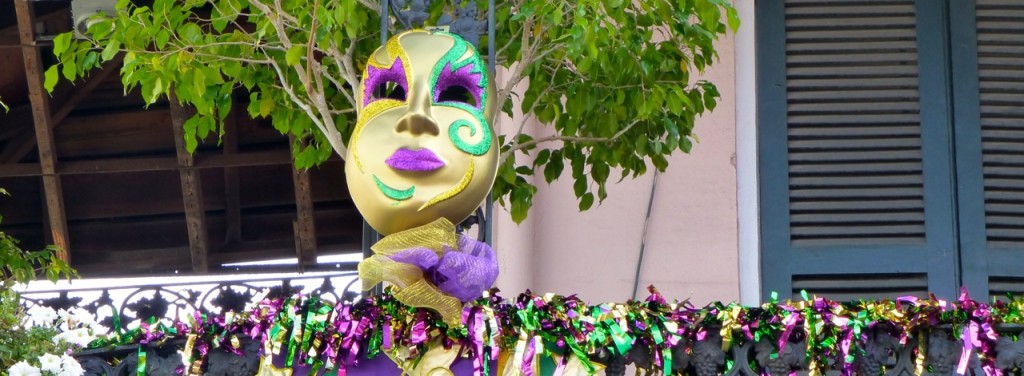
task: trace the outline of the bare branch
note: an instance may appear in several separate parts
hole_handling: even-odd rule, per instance
[[[287,82],[287,76],[281,68],[275,61],[271,60],[271,65],[274,69],[282,82],[282,87],[285,91],[291,101],[301,109],[308,114],[311,120],[314,124],[324,135],[333,148],[339,155],[344,156],[347,150],[344,145],[338,131],[333,128],[333,124],[330,129],[324,124],[321,117],[314,115],[319,111],[314,111],[309,105],[298,96]]]
[[[639,120],[634,120],[634,121],[622,129],[611,137],[585,137],[563,136],[556,135],[532,140],[517,145],[504,152],[501,159],[503,160],[516,151],[528,148],[539,144],[548,142],[559,141],[602,143],[612,142],[618,139],[641,121]]]
[[[359,0],[359,3],[368,8],[372,10],[379,15],[380,13],[380,8],[381,6],[379,2],[375,2],[370,0]]]

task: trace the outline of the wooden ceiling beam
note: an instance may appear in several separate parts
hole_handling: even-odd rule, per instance
[[[199,169],[194,167],[194,160],[191,154],[186,150],[183,125],[185,121],[190,115],[188,110],[181,106],[177,99],[173,95],[170,99],[170,111],[176,148],[178,166],[185,213],[193,273],[206,273],[209,269],[209,240],[200,174]]]
[[[20,24],[15,24],[0,29],[0,46],[15,46],[24,45],[19,35],[20,33]],[[48,23],[57,20],[62,17],[66,17],[70,24],[70,16],[68,8],[62,8],[50,12],[44,15],[37,15],[33,14],[33,19],[34,23]]]
[[[63,120],[74,110],[81,101],[87,97],[101,84],[115,72],[119,71],[118,68],[123,60],[124,54],[121,53],[111,60],[104,63],[99,71],[94,75],[87,79],[84,85],[77,87],[63,104],[52,116],[54,126],[60,125]]]
[[[57,163],[55,175],[66,175],[108,173],[125,173],[155,171],[173,171],[179,168],[177,157],[137,157],[135,158],[120,158],[70,161],[61,161]],[[287,151],[264,151],[262,152],[252,152],[229,155],[201,155],[193,157],[195,162],[192,167],[197,169],[218,168],[233,168],[291,164],[290,155]],[[37,163],[15,163],[13,164],[0,164],[0,177],[13,177],[36,176],[42,175],[41,165]]]
[[[308,169],[299,169],[292,163],[292,174],[295,196],[296,210],[296,217],[293,226],[298,264],[301,272],[307,266],[315,265],[317,261],[317,244],[315,226],[315,215],[312,197],[309,173]],[[290,146],[295,148],[294,138],[290,137]]]
[[[100,72],[88,79],[85,84],[77,88],[55,113],[51,116],[50,123],[54,129],[70,114],[80,102],[90,94],[117,69],[115,69],[121,62],[123,58],[123,54],[119,54],[116,58],[110,61],[106,62]],[[36,139],[31,137],[19,139],[6,147],[3,154],[0,154],[0,163],[16,163],[24,159],[36,144]]]
[[[224,171],[224,180],[225,202],[226,226],[225,243],[230,244],[238,243],[242,241],[241,234],[241,211],[240,188],[238,169],[233,167],[226,167]],[[223,138],[223,155],[238,155],[238,138],[237,129],[238,123],[237,119],[239,112],[245,111],[237,107],[237,101],[233,101],[232,115],[227,120],[225,124],[225,132]]]
[[[63,260],[70,263],[70,246],[60,176],[55,174],[57,157],[54,143],[49,100],[43,86],[43,79],[44,68],[41,61],[40,51],[35,41],[35,35],[33,26],[36,22],[32,5],[26,0],[14,0],[18,23],[19,36],[22,47],[22,53],[32,109],[42,176],[47,214],[50,230],[49,235],[54,245],[58,247],[58,256]]]

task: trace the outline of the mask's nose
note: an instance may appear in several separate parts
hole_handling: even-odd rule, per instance
[[[431,116],[417,112],[410,111],[398,121],[396,128],[396,132],[407,132],[414,136],[419,136],[423,134],[429,134],[435,136],[439,135],[439,128],[437,124]]]
[[[431,115],[430,99],[428,95],[419,95],[413,94],[409,104],[408,111],[403,117],[398,120],[396,127],[396,132],[407,132],[414,136],[419,136],[423,134],[429,134],[435,136],[439,135],[439,128],[436,122]]]

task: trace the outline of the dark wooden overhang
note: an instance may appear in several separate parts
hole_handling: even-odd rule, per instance
[[[360,252],[361,221],[344,186],[343,163],[337,156],[308,172],[293,169],[289,139],[274,130],[266,119],[252,120],[245,112],[247,96],[239,91],[223,141],[211,136],[193,156],[184,152],[180,127],[189,110],[170,105],[166,100],[146,107],[138,92],[125,93],[117,73],[120,64],[109,64],[84,81],[61,83],[51,97],[42,90],[43,72],[54,60],[50,41],[55,34],[71,30],[70,1],[0,0],[0,98],[11,108],[7,114],[0,110],[0,186],[12,194],[0,200],[1,230],[21,240],[23,249],[33,250],[54,243],[64,247],[67,257],[83,276],[218,272],[228,263],[299,257],[305,268],[316,268],[315,256]]]

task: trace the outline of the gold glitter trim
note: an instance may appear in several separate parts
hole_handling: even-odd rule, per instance
[[[357,142],[363,127],[372,118],[389,109],[407,104],[403,101],[399,101],[391,99],[379,99],[362,108],[357,119],[357,123],[349,143],[353,158],[360,172],[365,172],[357,151]],[[403,69],[406,77],[407,89],[407,93],[413,92],[413,83],[410,63],[406,52],[399,42],[402,36],[409,33],[422,31],[411,30],[397,35],[388,40],[383,48],[388,52],[388,62],[389,66],[385,66],[376,61],[376,56],[379,49],[374,51],[367,62],[369,67],[371,65],[377,68],[388,69],[393,65],[396,57],[400,58],[403,63]],[[368,69],[363,69],[361,89],[368,76]]]
[[[357,150],[358,146],[358,140],[363,128],[369,120],[375,117],[384,111],[404,105],[405,102],[392,99],[379,99],[364,107],[358,118],[356,125],[349,143],[353,158],[360,172],[364,172]]]
[[[474,172],[474,161],[471,159],[466,173],[456,186],[432,198],[417,210],[421,211],[433,205],[450,198],[462,192],[468,186],[472,179]]]

